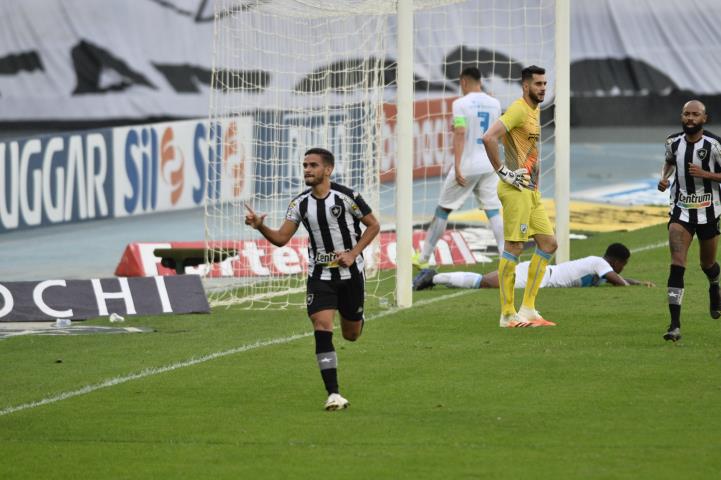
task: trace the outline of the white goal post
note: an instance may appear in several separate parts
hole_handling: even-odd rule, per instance
[[[410,256],[423,238],[423,226],[432,218],[443,179],[452,161],[451,102],[459,96],[458,75],[465,66],[477,66],[482,72],[484,89],[499,99],[504,109],[520,95],[520,69],[532,63],[546,68],[550,86],[542,110],[542,194],[547,198],[555,185],[560,259],[568,256],[568,69],[557,63],[568,62],[568,41],[556,31],[568,20],[568,0],[216,0],[209,142],[210,152],[205,222],[207,257],[232,249],[238,254],[206,270],[205,281],[213,305],[239,304],[249,308],[280,308],[303,305],[308,238],[302,225],[293,240],[282,249],[269,245],[259,234],[243,224],[246,203],[267,216],[266,223],[275,229],[282,223],[290,200],[304,189],[300,166],[305,149],[318,146],[330,149],[337,156],[333,180],[360,192],[382,222],[382,232],[366,253],[366,294],[369,307],[395,304],[403,308],[412,304]],[[432,262],[442,264],[495,260],[496,251],[483,217],[471,198],[461,210],[469,212],[459,222],[468,227],[459,233],[450,231],[441,239]],[[565,39],[565,58],[558,54],[559,38]]]

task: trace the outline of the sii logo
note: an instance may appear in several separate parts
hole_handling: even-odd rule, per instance
[[[184,170],[185,158],[181,149],[176,145],[174,137],[174,132],[172,128],[168,126],[163,133],[161,141],[160,154],[161,154],[160,163],[160,168],[161,178],[165,184],[169,186],[171,190],[171,204],[176,206],[182,194],[184,185]]]
[[[238,138],[237,123],[233,120],[229,125],[224,140],[223,161],[225,172],[229,175],[232,180],[233,188],[233,196],[238,197],[242,194],[244,185],[245,175],[245,167],[246,157],[244,148]]]

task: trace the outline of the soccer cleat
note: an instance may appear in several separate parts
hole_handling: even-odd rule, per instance
[[[543,318],[537,310],[528,308],[524,306],[522,306],[517,315],[523,320],[531,324],[532,327],[555,326],[556,324]]]
[[[337,393],[333,393],[329,395],[324,407],[326,411],[332,411],[344,409],[349,406],[349,401]]]
[[[502,328],[519,328],[532,327],[532,324],[522,319],[518,314],[514,313],[515,314],[508,314],[504,315],[502,314],[500,318],[499,325]]]
[[[428,269],[430,264],[428,260],[423,261],[421,258],[421,252],[419,251],[414,251],[414,252],[411,258],[413,266],[418,268],[422,270]]]
[[[663,336],[664,340],[669,341],[675,342],[681,339],[682,337],[681,338],[680,328],[676,327],[678,328],[669,328],[669,329]]]
[[[426,268],[421,270],[416,276],[413,280],[412,288],[416,291],[421,290],[434,287],[433,279],[437,272],[433,269]]]
[[[719,291],[719,284],[709,286],[710,313],[710,314],[713,319],[717,319],[721,317],[721,295]]]

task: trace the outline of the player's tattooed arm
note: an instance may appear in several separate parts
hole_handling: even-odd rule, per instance
[[[669,177],[673,174],[675,168],[675,164],[671,163],[665,162],[661,174],[661,179],[658,184],[658,190],[663,192],[667,189],[670,183]]]

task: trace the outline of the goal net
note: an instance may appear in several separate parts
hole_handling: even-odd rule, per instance
[[[276,248],[244,224],[245,204],[266,217],[265,224],[277,229],[284,220],[289,201],[305,189],[301,165],[304,150],[321,146],[334,152],[337,161],[332,180],[352,188],[363,196],[381,222],[383,231],[366,251],[367,306],[394,304],[397,248],[418,248],[424,236],[423,228],[433,216],[444,177],[452,163],[451,103],[460,95],[458,77],[463,67],[476,66],[482,71],[484,90],[499,98],[504,109],[521,94],[520,70],[531,63],[546,67],[549,86],[542,114],[542,191],[546,197],[552,185],[552,129],[554,2],[550,0],[427,0],[414,2],[413,85],[397,85],[397,1],[381,0],[216,0],[209,145],[210,151],[205,222],[208,261],[225,258],[205,270],[205,281],[213,305],[239,304],[251,308],[280,308],[304,305],[308,237],[302,225],[288,245]],[[442,237],[431,262],[440,266],[496,260],[497,250],[482,214],[471,197],[452,221],[458,228]],[[399,208],[396,192],[397,144],[413,141],[413,200],[409,210]],[[413,88],[413,138],[396,138],[396,94],[399,88]],[[408,210],[414,222],[413,245],[396,245],[395,228],[397,214]]]

